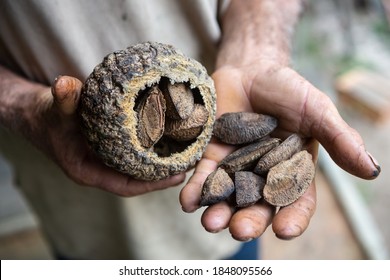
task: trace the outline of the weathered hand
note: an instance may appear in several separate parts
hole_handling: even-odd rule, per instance
[[[123,196],[134,196],[156,190],[167,188],[178,184],[184,180],[184,173],[167,179],[156,182],[139,181],[116,171],[108,167],[95,157],[88,147],[80,129],[76,112],[82,84],[78,79],[67,76],[63,76],[57,78],[53,84],[50,95],[50,88],[47,89],[46,105],[41,107],[41,113],[45,123],[41,126],[48,126],[44,128],[45,134],[45,141],[39,140],[39,135],[35,136],[36,142],[40,142],[39,146],[45,152],[61,167],[68,176],[76,182],[82,185],[100,188],[109,192]]]
[[[367,179],[375,178],[379,174],[380,170],[365,150],[362,140],[358,133],[346,124],[340,116],[330,99],[290,68],[280,66],[268,61],[264,61],[241,68],[223,67],[217,70],[213,75],[218,95],[217,102],[218,116],[225,112],[242,111],[252,111],[272,115],[278,119],[279,125],[274,135],[283,138],[294,132],[306,137],[308,141],[306,148],[313,156],[313,162],[317,161],[318,144],[317,140],[322,144],[339,166],[354,175]],[[233,237],[239,240],[248,240],[259,237],[272,222],[274,234],[283,239],[290,239],[300,235],[305,231],[315,210],[316,200],[315,181],[311,185],[304,195],[291,205],[282,208],[276,213],[275,208],[262,201],[245,209],[237,210],[226,202],[222,202],[209,207],[203,212],[202,223],[206,230],[212,232],[218,232],[228,227]],[[232,151],[233,147],[219,143],[214,139],[208,146],[192,177],[181,192],[180,201],[185,212],[192,212],[198,209],[202,185],[208,174],[215,170],[218,162]]]

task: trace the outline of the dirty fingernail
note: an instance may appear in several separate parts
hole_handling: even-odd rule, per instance
[[[254,238],[253,237],[243,238],[238,238],[238,239],[234,237],[232,237],[242,242],[248,243],[249,242],[253,240]]]
[[[274,235],[279,239],[289,241],[287,240],[292,240],[296,238],[298,236],[288,236],[276,234]]]
[[[380,173],[381,172],[381,168],[377,160],[368,152],[367,153],[370,158],[376,169],[375,171],[374,169],[373,176],[373,177],[377,177]]]

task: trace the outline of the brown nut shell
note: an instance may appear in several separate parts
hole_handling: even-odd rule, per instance
[[[138,114],[139,121],[138,126],[138,136],[141,142],[141,145],[147,148],[153,147],[162,136],[164,132],[165,124],[165,120],[166,102],[157,86],[153,86],[150,90],[141,101],[137,105],[136,110]]]
[[[227,156],[219,163],[219,167],[224,168],[228,174],[240,171],[252,170],[253,168],[261,157],[272,149],[276,147],[280,143],[280,139],[276,138],[269,138],[265,139],[262,139],[258,141],[242,147]]]
[[[83,129],[89,144],[93,151],[109,166],[123,173],[128,174],[135,178],[145,180],[159,180],[185,171],[194,166],[201,157],[207,144],[211,138],[216,108],[216,99],[214,85],[206,70],[199,62],[187,57],[172,46],[153,42],[139,44],[108,54],[100,64],[96,66],[83,85],[78,109]],[[189,86],[197,101],[208,111],[207,119],[200,134],[184,148],[173,153],[163,154],[153,147],[148,148],[143,146],[137,134],[139,116],[135,109],[144,92],[164,79],[172,83],[184,83]],[[155,146],[168,146],[172,144],[163,136]],[[168,148],[164,150],[173,150]]]
[[[300,151],[303,147],[304,141],[298,134],[293,133],[287,138],[279,145],[274,148],[267,153],[259,160],[254,169],[254,172],[260,175],[267,174],[268,170],[280,162],[288,159],[292,157],[296,153]]]
[[[277,119],[271,116],[250,112],[229,112],[223,114],[215,121],[213,135],[222,142],[235,145],[244,144],[253,142],[270,134],[277,126]]]
[[[194,101],[194,97],[190,89],[183,83],[178,83],[172,84],[169,82],[162,82],[162,90],[164,95],[166,99],[167,107],[167,116],[173,119],[177,120],[181,120],[186,119],[190,117],[194,109],[195,105]]]
[[[263,190],[263,198],[269,203],[275,206],[286,206],[297,200],[301,196],[302,196],[310,185],[315,175],[315,168],[311,154],[304,150],[295,154],[288,160],[282,161],[270,169],[267,176],[266,183]]]
[[[240,171],[235,173],[235,182],[234,180],[236,195],[236,203],[237,207],[247,207],[257,202],[262,196],[262,192],[265,185],[265,179],[254,173],[249,171]]]
[[[207,123],[208,113],[204,106],[199,104],[195,104],[193,111],[190,117],[186,119],[180,120],[167,120],[165,134],[166,135],[178,141],[187,141],[191,140],[195,138],[200,134],[203,129],[204,124]]]
[[[205,182],[204,182],[201,195],[200,206],[205,206],[215,204],[221,201],[225,200],[234,192],[235,188],[233,181],[223,168],[219,168],[208,175]]]

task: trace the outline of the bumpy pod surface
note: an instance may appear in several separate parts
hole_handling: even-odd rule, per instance
[[[86,137],[90,146],[101,159],[106,164],[121,172],[143,180],[159,180],[187,170],[195,165],[200,158],[211,137],[216,111],[216,99],[214,85],[205,68],[198,62],[186,56],[172,46],[153,42],[139,44],[108,54],[100,64],[96,66],[85,82],[83,86],[78,110]],[[168,139],[164,136],[151,147],[145,147],[141,142],[137,132],[140,120],[136,108],[142,97],[151,87],[168,82],[172,84],[179,83],[185,83],[190,89],[194,96],[195,103],[202,105],[208,112],[207,119],[199,135],[190,141],[178,142]]]

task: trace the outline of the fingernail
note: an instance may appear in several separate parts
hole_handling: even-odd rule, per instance
[[[55,83],[58,79],[62,77],[62,75],[57,75],[59,76],[55,77],[54,82]]]
[[[211,230],[205,229],[210,233],[215,234],[220,232],[222,230],[215,229]]]
[[[296,238],[298,236],[288,236],[275,234],[275,236],[279,239],[289,241],[287,240],[292,240]]]
[[[253,238],[249,238],[242,241],[246,243],[253,241],[251,240],[254,240],[254,238]]]
[[[194,208],[190,209],[183,207],[182,206],[182,211],[186,213],[193,213],[199,208]]]
[[[246,238],[239,238],[232,236],[233,238],[242,242],[246,243],[251,241],[255,238],[250,237]]]
[[[377,160],[367,151],[366,152],[367,154],[370,158],[376,169],[376,170],[373,171],[373,177],[377,177],[380,173],[381,172],[381,168]]]

